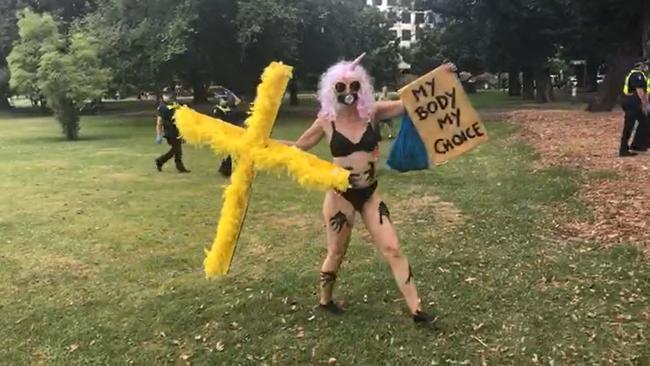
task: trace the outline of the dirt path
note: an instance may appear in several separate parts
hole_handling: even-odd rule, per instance
[[[623,124],[623,112],[616,112],[596,114],[572,110],[520,110],[506,114],[510,120],[521,125],[520,135],[534,146],[541,155],[541,165],[546,166],[568,166],[573,168],[595,172],[615,172],[615,179],[600,179],[592,180],[582,187],[580,195],[593,214],[593,219],[588,222],[576,221],[560,224],[561,232],[565,237],[600,241],[608,245],[627,242],[640,245],[645,252],[650,253],[650,153],[628,158],[620,158],[617,153]]]

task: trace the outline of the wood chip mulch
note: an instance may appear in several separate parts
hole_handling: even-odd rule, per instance
[[[560,233],[563,237],[591,240],[608,245],[624,243],[638,244],[646,253],[650,254],[650,152],[636,157],[620,158],[617,153],[623,126],[623,113],[619,111],[608,113],[594,113],[572,110],[518,110],[507,114],[508,119],[522,126],[518,134],[534,146],[540,154],[542,166],[566,166],[584,171],[601,172],[614,172],[616,177],[612,179],[590,179],[586,185],[581,188],[580,196],[592,212],[593,218],[588,221],[580,221],[576,220],[559,224]]]

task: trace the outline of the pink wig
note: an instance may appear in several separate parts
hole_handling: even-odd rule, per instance
[[[356,106],[359,115],[362,119],[367,120],[371,119],[374,113],[375,105],[374,92],[371,78],[367,72],[359,63],[365,54],[353,61],[341,61],[330,67],[320,78],[318,94],[317,96],[321,106],[318,116],[323,119],[332,121],[336,119],[340,109],[348,107],[338,103],[334,87],[337,82],[343,82],[349,85],[352,81],[357,81],[361,84],[361,88],[358,94],[359,97]]]

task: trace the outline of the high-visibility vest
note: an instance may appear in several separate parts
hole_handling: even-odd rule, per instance
[[[169,118],[170,121],[174,121],[174,117],[175,111],[181,107],[181,106],[182,105],[177,102],[173,102],[171,103],[164,103],[165,107],[171,112]]]
[[[645,74],[642,71],[638,70],[632,70],[626,77],[623,89],[623,93],[626,95],[630,95],[631,93],[629,89],[629,80],[632,75],[636,73],[641,73],[644,77],[646,80],[646,84],[647,82],[647,78]],[[650,85],[647,85],[647,92],[649,92],[650,94]]]
[[[162,120],[163,129],[168,137],[178,136],[178,130],[175,124],[175,111],[181,107],[180,103],[175,102],[171,103],[161,103],[158,110],[160,114],[159,114]],[[162,108],[163,105],[166,108]]]
[[[174,102],[170,104],[165,103],[166,107],[171,110],[175,111],[177,109],[181,107],[181,103],[180,105],[178,102]]]

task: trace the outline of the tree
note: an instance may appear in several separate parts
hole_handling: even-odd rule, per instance
[[[10,107],[8,99],[9,95],[10,95],[9,90],[9,84],[10,76],[8,67],[0,67],[0,109],[4,109]]]
[[[390,22],[374,8],[366,7],[362,0],[170,0],[145,0],[136,2],[128,0],[108,0],[98,3],[96,10],[76,22],[73,28],[102,40],[100,53],[103,64],[114,71],[112,87],[131,91],[143,88],[155,88],[174,82],[181,82],[194,90],[194,102],[204,102],[207,98],[206,87],[214,82],[224,85],[239,93],[253,94],[261,71],[271,60],[280,60],[294,66],[294,77],[289,87],[294,103],[300,88],[314,88],[321,73],[337,59],[354,57],[367,51],[367,63],[378,82],[389,83],[395,76],[399,50],[391,43]]]
[[[592,55],[598,60],[603,60],[607,65],[607,73],[598,95],[589,103],[588,110],[596,112],[612,110],[616,104],[626,75],[632,66],[635,60],[643,54],[644,44],[644,24],[650,23],[650,7],[647,2],[639,1],[630,1],[622,2],[614,0],[575,0],[571,8],[575,17],[576,33],[581,35],[580,39],[575,39],[569,45],[573,48],[577,48],[575,43],[585,40],[582,44],[588,46],[586,53]]]
[[[39,85],[39,80],[37,75],[41,60],[43,56],[47,51],[47,47],[57,46],[60,43],[58,31],[56,22],[51,15],[47,14],[41,16],[28,9],[19,12],[18,29],[19,40],[15,45],[8,57],[7,61],[11,75],[10,83],[10,87],[17,92],[28,96],[35,99],[41,99],[41,91]]]
[[[400,51],[398,39],[393,39],[390,29],[392,23],[386,19],[385,15],[373,8],[364,7],[357,14],[351,22],[353,26],[353,32],[357,35],[358,43],[352,51],[353,57],[363,52],[367,52],[367,59],[365,63],[368,67],[368,71],[373,78],[377,87],[385,85],[395,85],[400,59]]]
[[[187,52],[188,40],[194,29],[190,26],[195,14],[190,0],[144,0],[140,1],[122,0],[108,0],[98,5],[97,9],[83,18],[76,21],[72,31],[86,34],[93,39],[102,40],[99,44],[99,54],[103,65],[112,69],[112,88],[120,89],[126,92],[134,92],[142,90],[142,88],[159,90],[162,85],[172,84],[176,75],[175,59]]]
[[[15,18],[14,15],[16,11],[15,6],[15,1],[4,1],[0,3],[0,19],[0,109],[5,109],[9,107],[7,99],[10,94],[9,91],[9,72],[6,62],[6,58],[10,51],[16,36]]]
[[[18,10],[29,7],[37,12],[48,12],[52,14],[54,18],[61,19],[61,24],[65,30],[72,21],[89,11],[94,7],[94,0],[2,0],[0,3],[0,70],[0,74],[7,76],[5,77],[0,77],[0,109],[8,106],[7,98],[10,94],[8,71],[6,61],[6,57],[10,54],[14,41],[18,38],[17,19]]]
[[[237,14],[235,22],[237,26],[237,41],[240,47],[240,58],[242,69],[239,76],[243,78],[247,89],[251,89],[256,85],[261,70],[272,60],[281,60],[294,66],[298,55],[299,37],[300,10],[293,1],[269,0],[240,0],[237,4]]]
[[[422,74],[433,69],[442,63],[447,57],[445,54],[446,48],[442,41],[442,31],[432,29],[432,30],[423,31],[418,37],[418,41],[412,49],[407,54],[407,60],[411,65],[411,67],[416,74]],[[455,58],[453,62],[458,62]],[[462,68],[462,64],[457,66]]]
[[[83,33],[76,32],[67,37],[61,36],[58,31],[57,24],[50,14],[39,15],[28,9],[21,11],[18,23],[19,39],[7,60],[11,70],[11,86],[22,93],[42,93],[62,127],[65,137],[69,140],[78,139],[80,112],[86,102],[102,97],[109,78],[108,70],[100,68],[97,44]]]
[[[198,103],[207,101],[207,91],[205,87],[213,81],[217,81],[221,84],[226,85],[234,90],[240,88],[238,77],[240,72],[241,65],[240,56],[240,47],[237,41],[237,29],[236,24],[237,2],[230,0],[193,0],[192,9],[194,16],[190,26],[194,31],[189,34],[186,51],[173,59],[169,66],[176,72],[181,80],[194,91],[194,102]]]
[[[248,75],[247,84],[251,87],[256,84],[259,71],[270,61],[276,59],[282,60],[295,66],[294,80],[289,89],[293,102],[297,101],[295,94],[300,86],[311,89],[316,87],[319,75],[330,65],[339,59],[355,57],[364,52],[368,53],[365,64],[369,65],[370,71],[379,83],[393,83],[397,72],[397,65],[399,61],[399,51],[394,43],[389,29],[391,24],[378,10],[364,6],[364,1],[316,0],[239,0],[238,5],[236,23],[239,44],[241,48],[241,69]]]
[[[484,67],[494,72],[508,71],[509,75],[511,95],[519,94],[519,72],[523,77],[523,97],[531,99],[536,96],[538,102],[546,102],[552,99],[549,62],[557,53],[562,41],[567,37],[571,24],[568,11],[570,1],[566,0],[432,0],[427,2],[429,7],[444,16],[447,24],[443,33],[442,42],[449,51],[450,59],[459,59],[477,69]],[[537,85],[536,92],[533,85]]]
[[[650,58],[650,2],[646,1],[643,10],[642,33],[642,44],[644,53],[644,57]]]

